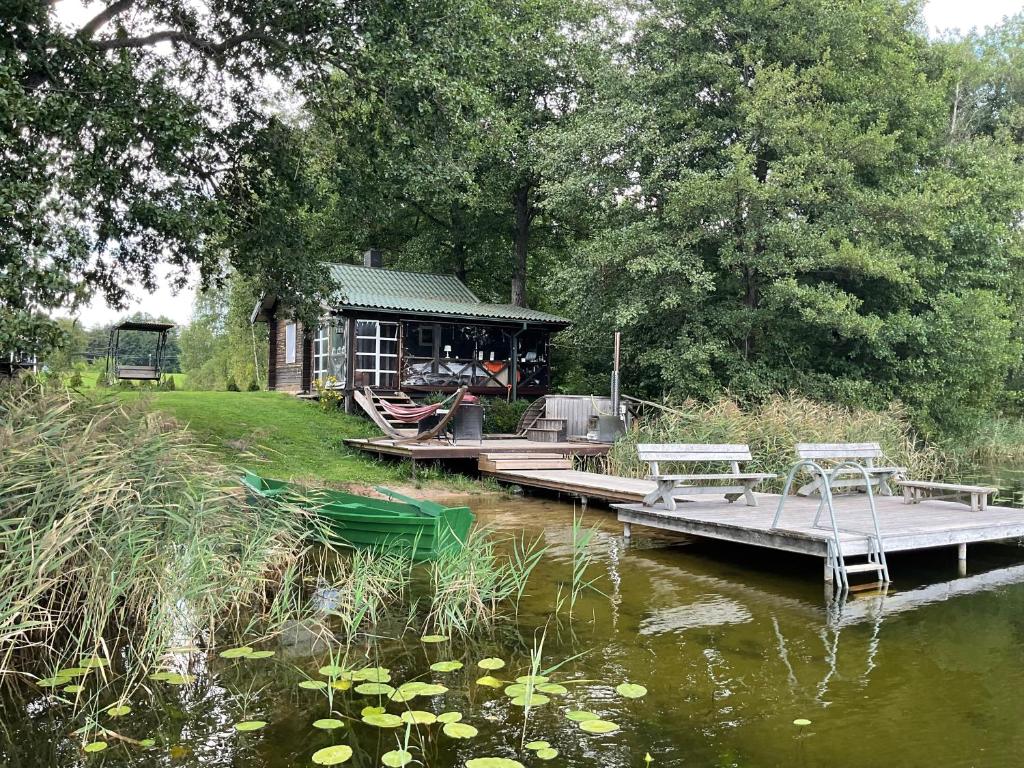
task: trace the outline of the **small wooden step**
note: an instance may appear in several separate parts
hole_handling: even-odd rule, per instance
[[[885,583],[881,581],[875,581],[856,585],[852,585],[848,587],[848,592],[858,592],[856,593],[875,591],[877,596],[884,596]],[[873,595],[862,595],[862,597],[875,596]]]
[[[478,460],[478,469],[482,471],[508,471],[532,469],[562,469],[569,470],[573,468],[572,460],[560,454],[548,453],[544,454],[538,453],[534,454],[528,453],[511,454],[507,453],[490,453],[481,455]]]
[[[877,572],[881,572],[883,568],[879,563],[858,563],[856,564],[849,565],[844,566],[847,573]]]

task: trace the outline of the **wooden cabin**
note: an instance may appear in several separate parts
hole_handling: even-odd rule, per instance
[[[550,381],[549,341],[552,334],[569,326],[569,320],[547,313],[507,304],[491,304],[480,301],[462,282],[452,275],[420,273],[383,269],[378,251],[368,251],[363,265],[343,264],[327,265],[340,292],[316,328],[304,328],[274,296],[266,295],[254,307],[252,321],[269,323],[268,389],[303,394],[315,392],[317,379],[345,392],[349,404],[353,390],[365,387],[409,393],[450,392],[465,385],[475,394],[508,397],[536,397],[547,393]]]

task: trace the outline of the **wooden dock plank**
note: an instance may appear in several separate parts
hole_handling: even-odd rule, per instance
[[[510,438],[487,436],[481,441],[465,441],[451,444],[440,441],[432,441],[420,444],[402,443],[387,438],[367,439],[344,439],[345,445],[369,453],[381,455],[390,455],[413,460],[475,459],[484,453],[530,453],[557,454],[565,456],[605,456],[610,448],[610,444],[573,441],[552,443],[531,441],[524,438]]]

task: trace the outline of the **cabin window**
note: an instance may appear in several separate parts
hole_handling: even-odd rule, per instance
[[[294,364],[296,361],[296,323],[290,322],[285,325],[285,364]]]
[[[399,327],[397,322],[384,322],[372,320],[356,320],[356,359],[355,382],[356,387],[368,386],[393,389],[397,388],[398,354],[398,339]]]
[[[319,381],[324,381],[329,374],[328,365],[328,360],[330,352],[330,339],[331,325],[322,325],[318,327],[313,340],[313,379]]]
[[[347,359],[346,324],[343,320],[331,324],[330,345],[327,362],[328,368],[328,375],[334,376],[339,387],[345,386],[347,382]]]

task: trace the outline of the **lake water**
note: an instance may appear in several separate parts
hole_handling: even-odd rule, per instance
[[[510,757],[530,768],[546,765],[644,768],[647,752],[658,766],[1020,766],[1024,761],[1024,551],[1013,544],[971,547],[967,577],[958,576],[954,549],[889,558],[894,584],[885,596],[865,595],[836,606],[825,598],[819,561],[752,549],[689,543],[635,527],[633,542],[626,544],[610,510],[592,506],[585,517],[599,529],[592,546],[595,588],[578,602],[573,618],[554,614],[555,596],[571,582],[573,506],[556,500],[476,497],[471,501],[480,519],[499,535],[541,536],[549,549],[522,604],[518,627],[504,626],[469,643],[427,645],[410,636],[403,642],[386,637],[355,650],[349,665],[382,664],[396,683],[414,678],[446,684],[449,693],[407,705],[432,712],[459,711],[480,733],[469,740],[450,739],[435,724],[410,731],[412,752],[427,767],[452,768],[475,756]],[[328,733],[310,725],[331,713],[323,693],[299,689],[297,683],[327,661],[296,647],[277,649],[275,659],[229,662],[194,654],[182,659],[197,681],[182,687],[156,686],[132,699],[133,713],[106,724],[131,738],[156,738],[157,747],[144,751],[115,742],[103,753],[84,756],[68,733],[81,722],[67,719],[68,707],[44,698],[4,704],[0,762],[21,768],[86,765],[241,767],[310,766],[314,751],[338,742],[355,749],[349,765],[370,768],[405,739],[405,729],[378,729],[358,721],[360,709],[376,699],[346,691],[333,701],[346,726]],[[509,663],[494,675],[507,680],[529,672],[531,650],[543,638],[543,668],[571,659],[549,675],[569,690],[525,715],[502,691],[476,684],[478,659],[496,655]],[[586,733],[563,715],[570,710],[588,710],[621,726],[606,736]],[[547,740],[560,754],[548,763],[521,748],[524,741]],[[613,688],[626,681],[647,687],[644,698],[624,699]],[[1002,478],[1007,498],[1019,501],[1023,475]],[[430,662],[460,660],[465,667],[449,674],[429,671]],[[236,733],[233,723],[246,719],[267,720],[264,730]]]

